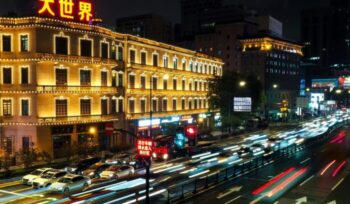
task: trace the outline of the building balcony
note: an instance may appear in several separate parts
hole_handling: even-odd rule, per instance
[[[122,90],[121,89],[121,88],[116,87],[98,86],[38,86],[37,88],[37,92],[46,94],[57,93],[77,94],[81,94],[86,93],[86,94],[91,93],[110,94],[115,94]]]
[[[36,62],[44,61],[55,62],[77,63],[84,64],[95,64],[113,66],[117,68],[121,62],[115,59],[109,59],[97,57],[89,57],[74,55],[65,55],[46,53],[26,52],[22,53],[12,52],[2,52],[4,53],[0,53],[0,60],[6,62],[6,61],[11,62],[21,61]]]
[[[81,116],[77,116],[49,117],[39,117],[38,120],[38,124],[43,126],[50,125],[58,125],[77,124],[92,123],[109,122],[114,121],[118,121],[119,116],[117,114],[114,114],[110,115],[91,115]]]
[[[24,117],[26,118],[20,117],[0,117],[0,126],[41,126],[62,125],[69,125],[80,124],[95,123],[108,122],[119,121],[121,118],[121,114],[114,114],[110,115],[98,115],[76,116],[54,117]]]
[[[206,77],[206,79],[211,78],[215,77],[214,76],[213,74],[205,74],[196,72],[186,71],[179,68],[178,69],[161,67],[159,66],[146,65],[134,63],[127,63],[126,66],[128,70],[129,71],[133,71],[136,69],[138,69],[142,71],[147,71],[157,73],[161,73],[174,74],[187,76],[186,75],[193,77]]]
[[[167,117],[177,115],[190,115],[197,114],[206,113],[210,110],[206,109],[192,109],[190,110],[182,110],[172,111],[168,111],[152,112],[152,117],[156,118],[157,117]],[[144,118],[148,118],[150,117],[150,113],[148,112],[144,112],[146,113],[128,113],[127,115],[127,119],[132,120],[134,120]]]
[[[177,90],[170,90],[156,89],[152,89],[152,95],[155,96],[163,95],[164,96],[194,96],[192,97],[199,96],[203,96],[201,97],[207,96],[208,92],[206,91],[201,91]],[[142,96],[151,94],[150,93],[150,89],[141,89],[133,88],[135,89],[130,88],[128,89],[127,90],[127,94],[130,95],[142,95]]]

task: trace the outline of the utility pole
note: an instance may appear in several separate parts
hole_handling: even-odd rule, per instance
[[[150,101],[149,100],[150,116],[149,138],[153,139],[152,132],[152,125],[153,113],[152,106],[153,102],[152,98],[153,82],[153,75],[151,75],[150,78],[150,91],[149,95]],[[146,204],[150,204],[149,190],[150,186],[149,179],[150,181],[150,173],[151,159],[150,159],[146,161],[145,160],[146,168],[146,197],[145,202]]]

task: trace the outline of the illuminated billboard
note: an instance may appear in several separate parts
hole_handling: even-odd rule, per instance
[[[37,0],[39,5],[38,11],[37,11],[40,16],[43,16],[53,18],[58,18],[58,19],[74,21],[86,23],[90,23],[93,19],[93,5],[90,1],[86,0]]]
[[[339,85],[338,80],[336,78],[333,78],[329,79],[313,79],[312,82],[312,87],[313,89],[322,88],[328,88],[332,89],[338,87]]]
[[[234,100],[234,112],[251,112],[252,110],[252,99],[249,97],[235,97]]]
[[[338,81],[339,85],[339,87],[341,87],[345,89],[350,89],[350,76],[341,76],[343,77],[339,77]]]

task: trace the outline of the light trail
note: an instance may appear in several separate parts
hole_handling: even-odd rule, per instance
[[[189,177],[189,178],[193,178],[199,176],[210,172],[210,170],[206,170],[192,175],[190,176]]]
[[[332,177],[335,177],[340,170],[346,163],[346,161],[343,161],[335,170],[332,175]]]
[[[320,174],[322,176],[333,164],[337,161],[335,160],[334,160],[328,164],[322,171]]]
[[[269,187],[270,186],[278,181],[296,169],[294,168],[296,167],[292,167],[287,170],[281,173],[273,178],[268,182],[252,192],[253,195],[255,195],[259,194]]]
[[[307,169],[306,168],[302,168],[287,179],[274,188],[268,193],[267,194],[268,197],[272,197],[273,196],[277,193],[285,188],[285,187],[296,179],[304,173],[305,173]]]

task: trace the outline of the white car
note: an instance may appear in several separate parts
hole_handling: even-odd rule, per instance
[[[100,174],[100,178],[109,179],[118,179],[124,177],[130,176],[131,175],[135,173],[134,167],[130,166],[119,166],[113,165],[115,166],[112,166],[107,169]]]
[[[51,168],[40,168],[42,169],[38,169],[23,177],[22,179],[22,183],[26,185],[32,185],[34,179],[38,178],[45,173],[53,169]]]
[[[68,194],[71,192],[85,189],[86,188],[90,185],[91,185],[91,180],[88,178],[83,176],[70,174],[59,179],[51,185],[50,184],[49,190],[52,192],[56,192]]]
[[[38,178],[34,179],[32,184],[33,188],[42,188],[50,186],[51,184],[55,182],[60,178],[66,175],[67,173],[66,171],[60,170],[50,170],[42,175]]]

